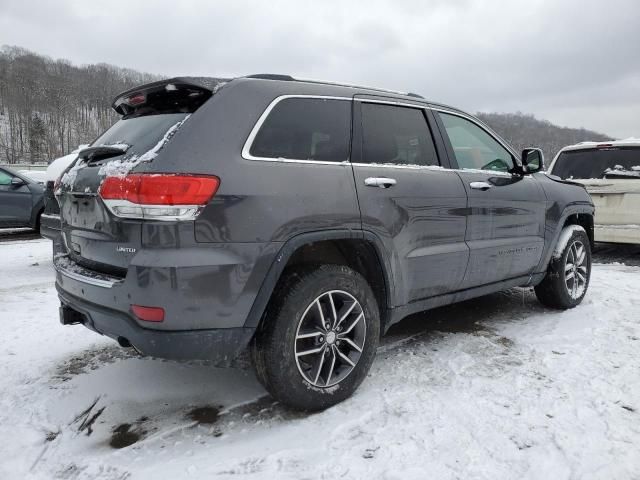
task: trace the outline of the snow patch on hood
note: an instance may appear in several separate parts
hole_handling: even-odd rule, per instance
[[[58,158],[54,160],[47,168],[46,173],[46,181],[53,181],[57,180],[64,171],[70,165],[71,165],[76,158],[78,153],[85,148],[88,147],[88,144],[84,144],[79,146],[69,154]]]
[[[61,177],[60,184],[66,187],[70,187],[76,180],[78,171],[85,166],[85,161],[76,161],[77,154],[74,154],[72,161],[75,161],[72,167]]]

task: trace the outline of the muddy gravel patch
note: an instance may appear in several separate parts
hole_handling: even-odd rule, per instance
[[[116,345],[110,345],[102,347],[86,350],[69,358],[57,366],[53,379],[65,382],[70,380],[75,376],[95,370],[107,364],[110,364],[120,360],[131,358],[138,357],[137,353],[131,349],[126,349]]]

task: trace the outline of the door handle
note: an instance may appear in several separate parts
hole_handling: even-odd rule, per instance
[[[469,186],[473,189],[485,191],[493,187],[492,186],[492,185],[486,182],[471,182]]]
[[[370,177],[366,178],[364,182],[366,186],[376,187],[383,188],[388,188],[397,184],[396,180],[392,178],[380,177]]]

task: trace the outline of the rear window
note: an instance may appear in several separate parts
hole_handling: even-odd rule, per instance
[[[123,116],[118,122],[93,142],[92,146],[127,146],[126,157],[130,159],[134,156],[139,157],[148,152],[146,160],[151,159],[157,152],[173,135],[186,119],[213,96],[211,88],[217,89],[224,85],[224,81],[219,79],[191,79],[197,83],[209,82],[209,87],[177,81],[163,81],[141,86],[119,95],[114,101],[113,108]]]
[[[370,103],[362,103],[363,154],[363,163],[410,165],[439,165],[432,137],[424,114],[421,109]]]
[[[351,115],[351,102],[347,100],[312,98],[288,98],[277,103],[263,123],[250,148],[250,154],[255,157],[341,162],[349,159]]]
[[[93,142],[92,146],[127,144],[129,148],[126,153],[128,157],[132,154],[141,155],[152,150],[166,135],[168,136],[179,127],[182,122],[187,118],[188,114],[184,113],[172,113],[168,114],[161,114],[124,118],[115,123],[110,129]]]
[[[626,147],[618,147],[620,148],[591,149],[566,151],[559,154],[551,173],[564,179],[599,179],[607,177],[620,176],[640,176],[640,148]]]

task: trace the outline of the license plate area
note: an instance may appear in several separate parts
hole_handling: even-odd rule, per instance
[[[59,308],[59,313],[60,321],[62,325],[70,325],[85,324],[87,321],[87,316],[84,314],[66,305],[61,305]]]

